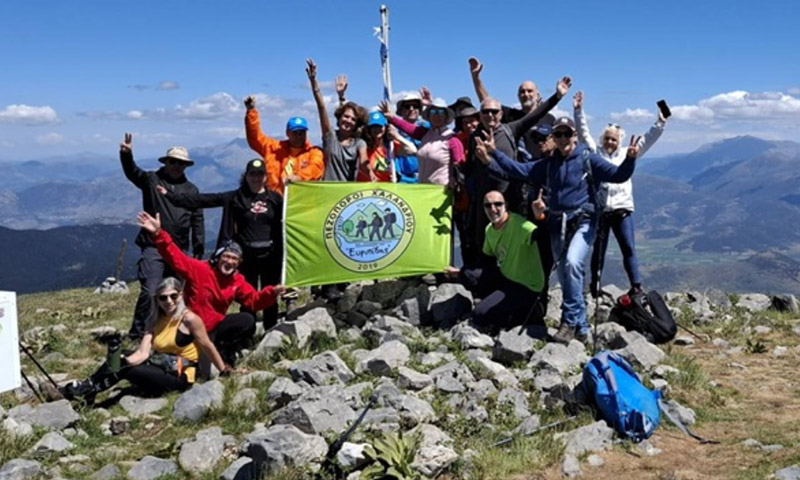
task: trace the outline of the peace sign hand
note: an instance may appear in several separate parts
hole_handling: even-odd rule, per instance
[[[132,150],[132,134],[130,133],[125,133],[124,136],[124,140],[120,145],[120,151],[127,152],[131,152]]]
[[[627,156],[636,159],[638,155],[639,151],[639,144],[642,136],[632,136],[627,151]]]

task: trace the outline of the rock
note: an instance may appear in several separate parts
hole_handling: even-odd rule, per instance
[[[744,309],[753,313],[762,312],[768,309],[772,304],[772,300],[769,296],[759,293],[749,293],[745,294],[741,294],[736,302],[736,306]]]
[[[597,339],[598,349],[614,348],[611,345],[619,343],[619,337],[627,331],[623,326],[613,322],[605,322],[597,326]]]
[[[373,408],[368,411],[364,419],[363,424],[366,426],[375,426],[379,430],[393,431],[400,428],[400,422],[401,420],[399,414],[395,408],[387,407],[383,407],[381,408]]]
[[[279,351],[288,337],[287,335],[282,332],[275,330],[271,330],[262,338],[253,353],[254,356],[263,357],[271,357]]]
[[[583,426],[569,432],[556,434],[554,438],[563,440],[565,445],[565,453],[576,456],[580,456],[585,453],[602,451],[607,450],[611,447],[614,434],[614,430],[609,427],[602,419],[591,424]]]
[[[669,388],[669,384],[667,380],[654,378],[652,380],[651,378],[651,383],[654,389],[659,390],[663,392],[667,392]]]
[[[662,378],[666,379],[670,376],[675,376],[680,374],[680,370],[674,367],[667,365],[660,365],[653,369],[653,376],[658,378]]]
[[[422,314],[423,310],[420,305],[420,300],[417,298],[410,298],[402,301],[400,305],[402,314],[407,318],[409,323],[416,326],[421,325],[423,316]]]
[[[582,476],[582,472],[580,462],[576,456],[567,454],[562,463],[562,473],[565,477],[572,478],[578,477]]]
[[[714,314],[709,301],[705,295],[698,292],[688,292],[686,296],[688,301],[684,304],[690,309],[694,317],[693,321],[697,324],[707,324],[713,320]]]
[[[765,335],[771,333],[772,329],[770,327],[762,325],[758,325],[753,328],[753,332],[756,334],[761,335]]]
[[[688,426],[693,425],[696,421],[696,416],[694,411],[690,408],[684,407],[674,400],[663,401],[665,407],[671,415],[678,419],[683,424]]]
[[[785,356],[788,352],[788,348],[784,346],[776,346],[771,353],[772,353],[773,357],[778,358]]]
[[[461,393],[466,391],[465,385],[469,382],[476,381],[469,369],[456,361],[454,361],[432,370],[429,374],[434,380],[436,388],[446,393]]]
[[[590,466],[595,467],[599,467],[603,465],[604,465],[605,461],[601,456],[594,454],[587,456],[587,462]]]
[[[339,465],[346,470],[349,470],[361,467],[367,463],[367,459],[364,453],[364,449],[370,444],[359,444],[348,442],[344,442],[340,450],[337,452],[336,457]]]
[[[752,438],[749,438],[741,442],[742,445],[746,447],[753,448],[761,448],[762,446],[761,442],[758,441]]]
[[[773,444],[769,445],[762,445],[761,450],[767,453],[773,453],[784,449],[785,448],[783,445],[779,444]]]
[[[32,453],[35,455],[44,455],[52,453],[60,453],[74,448],[74,445],[57,432],[47,432],[32,448]]]
[[[329,432],[338,433],[344,432],[352,421],[356,420],[356,413],[339,398],[332,397],[327,399],[309,400],[301,397],[276,412],[273,425],[293,425],[303,432],[310,434],[320,434]]]
[[[250,388],[245,388],[238,391],[234,396],[232,400],[232,405],[239,411],[248,415],[255,412],[257,400],[257,390]]]
[[[534,378],[534,385],[537,390],[541,392],[548,392],[563,384],[563,377],[557,372],[549,369],[545,369]]]
[[[410,357],[410,350],[404,343],[394,340],[383,344],[371,351],[360,361],[356,367],[356,373],[368,372],[380,376],[390,376],[395,369],[406,364]]]
[[[130,418],[123,416],[119,416],[111,419],[107,423],[109,431],[114,435],[120,435],[128,431],[130,424]]]
[[[220,480],[256,480],[256,475],[255,466],[251,458],[244,456],[239,458],[229,465],[223,472],[220,477]]]
[[[272,372],[260,370],[257,370],[235,378],[235,383],[238,388],[250,386],[253,386],[260,383],[267,383],[275,379],[276,375]]]
[[[433,384],[433,379],[430,375],[421,373],[406,367],[402,366],[398,368],[398,386],[405,389],[416,390],[421,390]]]
[[[178,457],[178,461],[182,469],[191,473],[200,474],[212,471],[223,455],[226,446],[235,446],[236,442],[235,437],[228,435],[223,435],[220,427],[212,427],[198,432],[194,441],[187,442],[182,445]]]
[[[648,440],[644,440],[636,444],[636,448],[646,456],[656,456],[661,454],[664,451],[658,448],[657,448]]]
[[[58,400],[58,401],[42,404],[35,407],[28,405],[20,405],[11,409],[7,412],[7,416],[19,423],[26,423],[35,427],[39,427],[50,430],[61,430],[72,425],[81,418],[74,410],[68,400]]]
[[[424,366],[434,366],[439,365],[443,363],[455,361],[455,357],[452,353],[433,352],[429,352],[421,356],[420,363]],[[798,327],[798,332],[800,332],[800,327]]]
[[[453,438],[443,431],[438,427],[434,425],[425,423],[419,425],[413,429],[412,433],[419,433],[421,437],[419,448],[434,446],[437,445],[452,446],[454,442]]]
[[[771,309],[783,312],[787,312],[795,314],[800,313],[800,306],[798,303],[797,299],[794,295],[788,294],[786,295],[777,295],[772,297],[771,302]]]
[[[355,310],[351,310],[346,313],[345,319],[346,323],[352,326],[360,328],[364,327],[368,321],[369,317],[362,313]]]
[[[728,309],[732,306],[729,295],[721,290],[713,288],[705,290],[704,294],[708,301],[710,305],[719,309]]]
[[[168,401],[164,398],[142,398],[134,396],[126,395],[119,401],[119,405],[132,417],[137,418],[154,413],[166,407]]]
[[[800,480],[800,465],[796,464],[776,471],[774,475],[776,480]]]
[[[305,381],[313,385],[329,385],[332,381],[345,383],[353,379],[355,375],[336,353],[331,351],[327,351],[314,356],[308,360],[301,361],[294,364],[289,371],[295,381]]]
[[[305,346],[313,334],[321,334],[326,336],[331,339],[336,339],[337,333],[335,325],[332,318],[326,309],[321,308],[315,308],[305,313],[295,320],[281,323],[276,326],[275,330],[290,336],[296,338],[300,347]]]
[[[471,382],[467,384],[470,390],[469,397],[479,401],[484,401],[489,397],[496,394],[498,391],[491,380],[486,379],[482,379],[475,382]]]
[[[112,464],[108,464],[97,471],[92,475],[91,474],[90,480],[113,480],[118,478],[122,476],[120,469],[116,465]]]
[[[173,417],[178,420],[196,422],[205,416],[211,408],[218,408],[222,406],[224,395],[224,386],[219,380],[213,380],[202,384],[194,386],[179,397],[174,406],[173,413]]]
[[[723,339],[719,338],[714,338],[712,341],[712,345],[716,347],[722,348],[726,348],[730,345],[729,342]]]
[[[536,340],[546,338],[547,333],[545,328],[535,325],[528,325],[523,329],[517,327],[507,330],[501,331],[496,340],[493,348],[492,359],[506,365],[528,361],[535,348]]]
[[[438,286],[431,296],[430,301],[429,309],[433,319],[437,324],[452,322],[457,321],[472,311],[473,301],[471,293],[460,284],[446,283]]]
[[[266,429],[258,429],[247,436],[242,449],[254,462],[256,474],[276,472],[285,467],[292,466],[302,467],[317,463],[326,455],[328,448],[327,443],[323,437],[316,435],[309,435],[292,425],[274,425]]]
[[[377,302],[386,307],[390,307],[409,285],[408,283],[402,280],[387,280],[385,281],[379,281],[371,285],[364,286],[361,293],[362,300],[365,300]]]
[[[33,434],[33,428],[30,424],[23,422],[19,422],[11,418],[5,418],[2,423],[2,427],[5,432],[9,435],[15,437],[24,437]]]
[[[502,365],[487,358],[481,357],[475,357],[472,361],[474,366],[479,370],[479,376],[485,376],[493,380],[499,385],[505,387],[516,387],[519,383],[516,377],[507,369]]]
[[[153,480],[161,477],[178,473],[178,466],[171,460],[164,459],[151,456],[145,456],[130,469],[126,474],[126,478],[130,480]]]
[[[278,407],[282,407],[288,404],[302,395],[303,389],[286,377],[278,377],[270,386],[267,392],[267,400],[274,403]]]
[[[361,313],[367,317],[369,317],[381,311],[382,307],[381,303],[367,300],[362,300],[355,305],[355,310]]]
[[[573,341],[567,346],[556,343],[548,343],[540,350],[534,353],[529,363],[529,366],[540,369],[547,369],[557,372],[562,375],[579,370],[582,364],[589,360],[585,352],[585,347],[579,342]]]
[[[483,334],[466,322],[462,322],[451,329],[449,333],[450,338],[460,344],[463,349],[478,348],[488,348],[493,346],[495,342],[489,335]]]
[[[429,478],[434,478],[458,458],[458,454],[451,448],[440,445],[436,445],[431,447],[424,447],[419,449],[416,454],[412,467],[423,475]]]
[[[688,335],[679,335],[675,337],[674,342],[675,345],[686,346],[690,346],[695,344],[695,341],[693,337]]]
[[[527,436],[533,434],[540,426],[540,419],[539,415],[530,415],[523,420],[514,430],[513,433],[517,435]]]
[[[640,341],[630,344],[623,348],[615,351],[628,361],[636,368],[643,368],[648,370],[654,367],[666,358],[666,354],[659,348],[648,342],[642,337]]]
[[[364,283],[360,282],[348,284],[343,293],[336,306],[339,313],[345,313],[353,310],[363,289]]]
[[[524,392],[511,388],[505,388],[499,392],[497,400],[497,405],[508,404],[513,406],[513,413],[518,420],[523,420],[530,416],[529,407],[527,397]]]
[[[44,473],[44,469],[40,463],[35,461],[16,458],[9,461],[0,468],[0,480],[24,480],[36,478]]]
[[[436,417],[436,413],[430,404],[426,401],[412,395],[403,395],[393,404],[398,411],[402,420],[412,426],[425,422],[433,421]]]

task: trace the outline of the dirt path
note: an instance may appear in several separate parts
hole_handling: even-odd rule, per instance
[[[798,369],[798,348],[790,347],[785,355],[777,358],[770,353],[755,354],[735,352],[706,345],[682,348],[680,352],[693,357],[714,386],[709,388],[721,393],[698,392],[697,400],[712,404],[706,406],[687,401],[687,406],[693,407],[702,419],[695,430],[702,436],[720,441],[720,445],[702,445],[672,427],[659,429],[650,443],[664,452],[655,456],[647,456],[635,448],[615,447],[612,451],[600,453],[606,464],[595,468],[582,461],[583,479],[654,479],[661,480],[758,479],[767,478],[776,470],[800,461],[800,373]],[[747,438],[754,438],[765,445],[781,444],[784,448],[771,454],[740,443]],[[560,465],[538,474],[515,479],[562,479]]]

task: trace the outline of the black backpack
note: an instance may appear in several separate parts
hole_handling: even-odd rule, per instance
[[[671,312],[660,294],[654,290],[647,293],[636,293],[621,295],[610,313],[609,319],[623,326],[628,330],[637,331],[646,337],[649,342],[657,344],[669,342],[677,335],[677,325]]]

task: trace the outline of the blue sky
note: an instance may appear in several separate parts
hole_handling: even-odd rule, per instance
[[[337,73],[349,74],[348,98],[372,106],[380,99],[382,85],[377,43],[371,29],[379,24],[378,2],[133,1],[13,2],[0,3],[0,160],[23,160],[84,152],[114,155],[124,132],[133,132],[137,155],[157,155],[173,144],[191,147],[219,144],[243,135],[243,96],[257,94],[266,132],[280,137],[289,115],[309,116],[312,142],[320,143],[316,114],[304,71],[304,59],[311,55],[318,63],[320,80],[329,86]],[[778,0],[770,2],[692,1],[662,2],[543,2],[539,1],[449,2],[415,0],[390,3],[392,75],[395,93],[427,85],[436,96],[451,101],[462,95],[474,96],[466,60],[474,54],[485,63],[483,78],[491,93],[509,105],[516,103],[516,87],[524,79],[536,81],[545,96],[552,93],[557,78],[567,73],[574,78],[573,91],[585,90],[585,107],[595,134],[609,121],[619,122],[630,132],[643,132],[655,118],[655,101],[665,97],[676,115],[650,155],[689,151],[706,142],[747,133],[771,139],[800,140],[800,28],[800,2]],[[560,103],[559,110],[571,112],[571,96]]]

